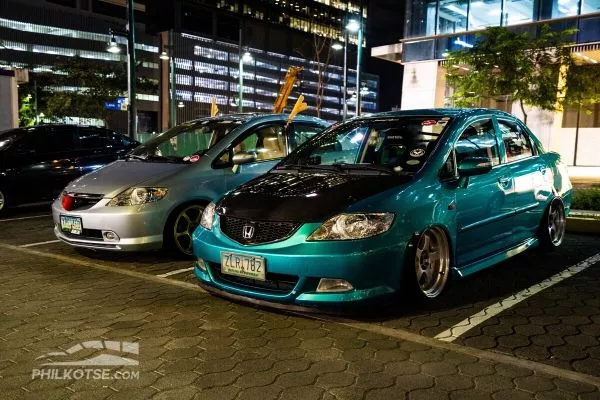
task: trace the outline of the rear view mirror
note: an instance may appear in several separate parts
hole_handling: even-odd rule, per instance
[[[459,162],[458,167],[458,172],[459,176],[468,176],[479,175],[484,174],[490,171],[492,167],[492,160],[488,157],[467,157]]]
[[[239,165],[256,162],[257,158],[256,153],[254,152],[241,152],[239,153],[234,155],[232,159],[233,164],[235,165]]]

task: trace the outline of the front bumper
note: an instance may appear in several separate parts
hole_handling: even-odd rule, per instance
[[[251,299],[260,301],[309,307],[363,302],[396,292],[400,286],[403,256],[406,243],[393,236],[391,232],[371,238],[353,241],[310,242],[304,240],[321,224],[305,224],[291,237],[283,241],[262,245],[244,246],[230,239],[221,233],[216,222],[211,233],[200,227],[194,234],[194,249],[197,259],[205,261],[196,263],[194,272],[203,287],[209,286],[240,299]],[[267,276],[266,282],[260,282],[235,278],[220,272],[220,258],[223,251],[265,257]],[[344,279],[352,284],[353,289],[345,292],[316,292],[320,278]],[[289,284],[281,290],[275,288],[279,276],[285,276]]]
[[[163,230],[168,212],[160,207],[160,202],[133,207],[106,207],[108,199],[104,199],[89,209],[70,211],[65,211],[58,199],[52,205],[52,211],[54,223],[54,232],[57,238],[66,243],[73,246],[94,249],[120,251],[143,251],[161,249],[163,241]],[[60,215],[80,217],[82,221],[83,231],[81,235],[75,235],[67,233],[61,231]],[[107,240],[104,233],[110,231],[118,237],[114,240]]]

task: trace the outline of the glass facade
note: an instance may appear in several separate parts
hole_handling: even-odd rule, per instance
[[[420,0],[407,2],[407,21],[405,34],[406,38],[438,35],[480,30],[490,26],[506,26],[526,23],[534,21],[600,13],[600,0]]]
[[[176,101],[184,106],[177,108],[177,121],[188,120],[208,113],[214,96],[221,112],[225,113],[236,112],[238,104],[239,72],[239,50],[236,44],[219,41],[185,33],[176,35],[174,41],[176,80]],[[262,112],[271,110],[288,68],[292,66],[300,66],[304,68],[300,80],[289,99],[287,104],[288,110],[293,106],[299,94],[303,94],[309,107],[306,114],[315,116],[319,83],[318,69],[315,62],[298,57],[271,52],[256,48],[247,48],[253,59],[244,62],[243,77],[243,100],[244,112]],[[341,66],[329,65],[323,74],[323,91],[320,117],[332,121],[341,120],[342,106],[343,71]],[[362,112],[375,112],[378,108],[378,97],[379,83],[377,75],[362,74],[361,85]],[[348,86],[353,89],[356,81],[354,68],[348,71]],[[349,115],[354,114],[356,100],[349,96],[348,105]]]
[[[600,0],[418,0],[407,2],[407,22],[403,44],[402,61],[405,62],[443,59],[448,51],[472,46],[474,39],[474,32],[479,31],[491,26],[511,26],[522,25],[517,28],[522,32],[528,31],[534,36],[539,28],[534,22],[539,21],[548,21],[555,30],[574,28],[578,30],[572,40],[577,43],[586,43],[600,41]],[[559,17],[561,20],[551,21]]]

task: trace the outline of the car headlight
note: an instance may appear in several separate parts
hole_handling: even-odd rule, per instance
[[[215,204],[211,202],[211,203],[208,204],[204,210],[201,218],[200,225],[204,228],[211,231],[213,224],[215,212],[215,208],[216,208]]]
[[[352,214],[340,214],[331,218],[325,222],[306,239],[309,241],[338,240],[350,240],[366,238],[385,232],[389,229],[394,219],[394,213],[354,213]]]
[[[116,206],[130,206],[146,204],[158,201],[164,198],[168,192],[168,188],[139,187],[133,187],[121,193],[111,200],[107,205],[111,207]]]

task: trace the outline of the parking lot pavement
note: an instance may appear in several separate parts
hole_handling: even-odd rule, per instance
[[[322,399],[385,398],[534,398],[600,398],[600,297],[597,293],[600,263],[590,262],[575,275],[549,286],[539,283],[600,254],[600,240],[590,236],[568,236],[565,245],[551,256],[530,251],[466,280],[455,282],[443,298],[429,305],[393,302],[363,315],[344,317],[286,315],[231,302],[210,296],[196,286],[189,261],[173,260],[161,253],[130,254],[76,251],[66,244],[53,242],[50,216],[21,219],[0,220],[0,389],[3,398],[216,398],[318,398]],[[114,379],[114,367],[102,367],[110,372],[108,379],[74,379],[39,379],[54,370],[62,371],[65,367],[41,365],[62,360],[61,356],[43,357],[47,352],[73,351],[68,360],[78,362],[100,350],[72,348],[79,343],[121,349],[126,345],[117,342],[138,343],[137,365],[116,368],[138,379]],[[433,338],[458,327],[459,335],[443,342]],[[514,302],[515,293],[542,286],[540,291]],[[511,305],[497,309],[497,304]]]
[[[370,332],[335,323],[270,312],[222,300],[198,291],[59,261],[49,262],[44,256],[31,256],[24,265],[22,251],[3,248],[3,261],[0,267],[0,347],[0,386],[4,398],[152,398],[203,399],[300,398],[304,399],[439,398],[534,398],[534,393],[540,398],[599,398],[598,386],[526,368]],[[124,355],[137,362],[116,368],[105,365],[107,379],[93,379],[95,373],[86,374],[84,366],[43,365],[66,360],[80,362],[98,353]],[[125,346],[132,348],[133,342],[140,351],[124,353]],[[117,370],[122,377],[137,377],[133,379],[113,379]],[[42,379],[44,372],[48,378],[64,377],[68,379]],[[61,350],[64,354],[47,355]]]

